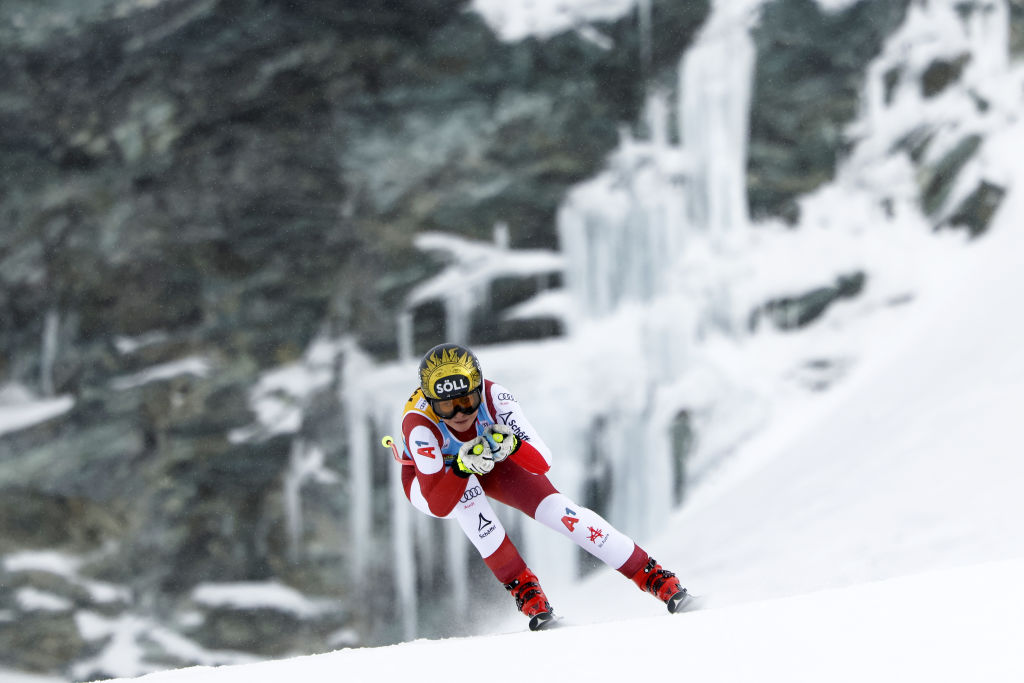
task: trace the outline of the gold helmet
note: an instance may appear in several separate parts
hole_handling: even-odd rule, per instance
[[[419,367],[420,386],[426,398],[433,401],[451,399],[465,396],[481,388],[483,381],[481,367],[479,361],[473,352],[462,346],[450,343],[444,343],[434,347],[427,352],[421,361]]]

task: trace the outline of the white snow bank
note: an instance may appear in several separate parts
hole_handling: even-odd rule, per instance
[[[633,9],[637,0],[472,0],[471,9],[480,15],[484,20],[503,41],[514,42],[532,36],[543,39],[571,29],[584,29],[589,22],[600,21],[615,21]]]
[[[119,675],[130,677],[140,676],[152,671],[160,666],[149,661],[150,648],[148,643],[155,643],[167,653],[187,661],[198,661],[205,665],[240,664],[258,661],[256,657],[243,653],[207,650],[164,625],[156,623],[149,618],[126,614],[111,618],[87,611],[79,611],[74,617],[81,635],[88,641],[103,641],[103,648],[93,657],[76,663],[71,672],[75,680],[83,680],[95,671],[115,672]]]
[[[11,554],[2,558],[0,564],[8,573],[29,572],[44,572],[58,576],[88,591],[92,600],[97,603],[128,602],[131,597],[130,590],[124,586],[83,578],[79,573],[80,568],[84,562],[82,558],[54,551],[25,551]]]
[[[41,423],[68,412],[74,405],[74,399],[70,396],[62,396],[53,398],[37,399],[18,385],[6,385],[0,389],[0,435],[17,431]]]
[[[0,667],[0,679],[6,683],[65,683],[65,679],[61,678],[41,675],[29,674]]]
[[[112,380],[111,385],[115,390],[124,390],[139,387],[151,382],[164,380],[187,374],[203,377],[208,375],[210,368],[210,361],[201,357],[194,356],[154,366],[137,373]]]
[[[55,551],[44,550],[46,551],[25,551],[11,554],[3,558],[2,565],[7,572],[43,571],[67,578],[76,574],[82,563],[82,559]]]
[[[231,583],[205,583],[195,587],[191,598],[196,602],[207,606],[246,609],[268,608],[293,614],[301,618],[317,616],[339,608],[336,602],[311,600],[296,590],[277,582],[235,582]]]
[[[15,600],[22,611],[61,612],[67,612],[73,608],[73,604],[67,599],[57,595],[30,587],[24,587],[15,592]]]

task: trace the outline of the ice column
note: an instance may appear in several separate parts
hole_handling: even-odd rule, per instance
[[[394,559],[394,584],[399,605],[402,634],[403,640],[412,640],[417,635],[418,603],[416,592],[415,564],[411,514],[414,510],[405,497],[401,481],[402,467],[393,464],[389,469],[391,508],[391,522]]]
[[[477,306],[482,297],[478,287],[468,284],[463,288],[458,288],[447,296],[444,301],[446,320],[446,340],[457,343],[467,343],[469,338],[470,318],[473,311]]]
[[[637,5],[638,25],[638,29],[640,36],[640,54],[642,73],[645,79],[650,76],[652,61],[652,0],[638,0]]]
[[[636,360],[603,369],[606,383],[615,386],[619,400],[613,409],[597,407],[583,421],[608,423],[608,455],[617,482],[608,504],[615,523],[648,534],[671,508],[672,452],[668,425],[687,400],[671,389],[687,369],[687,355],[709,324],[734,330],[728,270],[721,268],[721,255],[736,236],[743,236],[749,223],[746,189],[747,150],[755,48],[750,33],[759,0],[716,0],[708,22],[679,64],[679,98],[675,121],[664,93],[652,92],[646,104],[646,137],[640,140],[626,131],[605,172],[573,189],[560,209],[558,223],[572,308],[570,335],[585,337],[599,330],[617,330],[615,346],[606,343],[606,358]],[[681,142],[672,142],[673,122]],[[578,373],[585,377],[590,368],[580,367]],[[643,467],[636,467],[636,457],[643,457]]]
[[[399,355],[399,361],[408,361],[413,357],[414,351],[413,347],[414,343],[413,338],[413,317],[411,311],[407,310],[403,310],[398,314],[397,321],[397,336]]]
[[[292,443],[289,460],[289,466],[285,474],[283,491],[285,516],[288,533],[289,560],[296,562],[300,559],[304,527],[302,513],[302,487],[309,482],[324,484],[335,484],[339,481],[337,475],[324,467],[324,454],[322,449],[302,438],[295,438]]]
[[[747,226],[746,171],[750,105],[755,47],[748,31],[758,3],[751,0],[717,0],[707,23],[700,32],[696,42],[684,56],[680,76],[680,109],[683,146],[691,156],[693,172],[687,185],[689,217],[691,224],[716,236]]]
[[[576,306],[577,320],[605,317],[627,302],[648,303],[657,298],[678,291],[682,285],[683,251],[688,235],[710,235],[715,244],[723,243],[728,233],[742,230],[749,222],[746,194],[746,175],[749,116],[755,50],[749,31],[759,1],[716,2],[710,19],[680,63],[678,121],[682,147],[671,145],[668,107],[663,93],[652,92],[646,105],[649,140],[637,140],[626,132],[605,173],[573,189],[558,214],[560,240],[567,256],[567,278]]]
[[[301,498],[300,492],[302,484],[301,465],[302,453],[304,446],[301,439],[297,438],[292,443],[290,454],[289,468],[285,474],[283,495],[288,541],[288,551],[289,559],[292,563],[299,561],[303,525],[302,521]]]
[[[574,305],[571,327],[612,314],[625,303],[647,303],[669,289],[676,273],[675,260],[681,252],[685,225],[682,156],[668,144],[668,108],[662,93],[653,93],[648,101],[648,126],[652,135],[651,140],[637,140],[624,131],[622,143],[610,160],[608,171],[574,188],[558,212],[558,227],[561,245],[566,254],[566,278]]]
[[[359,391],[360,379],[368,376],[371,362],[354,341],[346,344],[343,364],[340,400],[344,411],[348,445],[349,467],[348,479],[350,524],[351,575],[355,586],[363,586],[373,551],[371,530],[372,480],[369,422],[366,406]]]
[[[1009,64],[1010,55],[1009,46],[1010,27],[1008,6],[1006,0],[991,0],[987,2],[980,2],[969,8],[966,27],[968,39],[971,45],[972,60],[968,68],[977,70],[979,76],[1005,72]],[[953,2],[954,8],[964,4],[961,2]]]
[[[53,396],[55,392],[53,376],[53,369],[57,353],[60,316],[55,306],[49,309],[45,315],[42,342],[40,368],[40,382],[42,394],[48,397]]]

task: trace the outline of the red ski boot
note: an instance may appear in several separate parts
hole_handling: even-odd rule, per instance
[[[526,568],[512,581],[504,586],[515,599],[517,607],[524,615],[530,617],[529,628],[534,631],[542,629],[554,621],[554,614],[552,608],[539,584],[537,577],[530,569]]]
[[[684,609],[691,599],[685,588],[681,587],[678,578],[671,572],[665,570],[653,558],[649,558],[648,563],[633,575],[632,580],[640,589],[651,594],[666,604],[669,613],[675,613]]]

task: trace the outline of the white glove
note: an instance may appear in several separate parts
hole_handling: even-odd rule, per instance
[[[472,474],[483,475],[488,473],[493,469],[495,461],[489,445],[483,438],[479,436],[461,446],[456,461],[456,465],[460,471],[466,474]]]
[[[505,425],[492,424],[487,429],[483,436],[491,450],[491,455],[495,463],[503,461],[519,448],[520,442],[513,432],[511,428]]]

